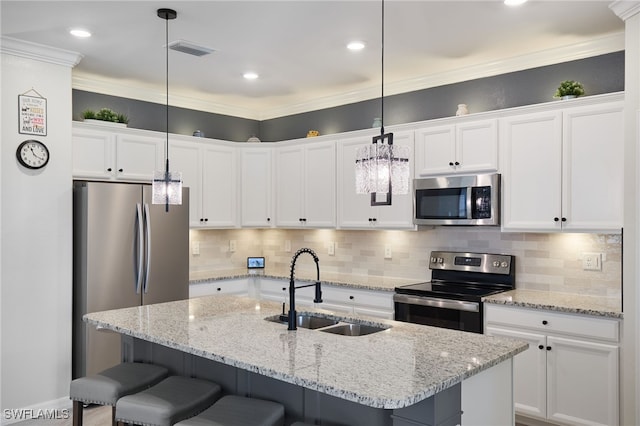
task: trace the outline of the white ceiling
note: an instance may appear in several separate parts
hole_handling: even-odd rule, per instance
[[[163,103],[165,99],[165,21],[157,17],[156,10],[161,7],[174,8],[178,14],[177,20],[169,21],[169,42],[181,39],[215,49],[214,53],[201,58],[170,50],[170,104],[255,119],[269,118],[373,98],[380,96],[381,70],[381,2],[365,0],[347,1],[182,1],[1,1],[1,29],[4,36],[81,53],[83,57],[74,70],[73,88]],[[455,1],[387,0],[385,4],[384,77],[386,95],[620,50],[624,47],[624,23],[609,8],[610,1],[532,0],[517,8],[508,7],[498,0]],[[71,27],[84,27],[94,33],[90,39],[77,39],[67,34]],[[353,39],[363,40],[368,46],[358,53],[348,51],[344,46]],[[254,81],[243,80],[242,73],[249,70],[257,72],[261,77]]]

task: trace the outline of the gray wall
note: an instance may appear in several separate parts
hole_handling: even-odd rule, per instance
[[[458,103],[466,103],[472,113],[554,101],[553,94],[561,81],[570,79],[582,82],[587,95],[624,91],[624,51],[599,56],[468,81],[385,97],[385,125],[406,123],[445,117],[454,115]],[[179,108],[170,107],[169,132],[180,134],[191,134],[197,129],[203,131],[206,137],[235,141],[246,141],[253,133],[263,141],[277,141],[305,137],[309,129],[318,130],[322,135],[370,128],[374,117],[380,117],[380,98],[336,107],[262,121],[252,120]],[[73,118],[79,120],[84,109],[110,108],[130,116],[129,127],[165,131],[165,109],[164,105],[74,90],[73,95]]]

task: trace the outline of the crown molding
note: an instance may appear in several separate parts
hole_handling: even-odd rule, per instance
[[[624,50],[624,33],[620,32],[593,40],[496,61],[401,81],[385,84],[385,96],[410,92],[465,81],[581,59]],[[378,98],[380,94],[380,86],[373,86],[360,90],[342,93],[340,95],[317,98],[308,101],[269,108],[261,111],[230,105],[226,105],[212,99],[212,96],[205,96],[182,93],[171,94],[169,103],[173,106],[255,120],[265,120],[349,104]],[[72,85],[75,89],[163,104],[166,103],[166,93],[159,88],[135,81],[106,78],[74,71]]]
[[[617,0],[609,5],[609,8],[620,18],[625,21],[629,18],[640,13],[640,2],[636,1],[621,0]]]
[[[72,68],[76,66],[84,56],[79,53],[52,47],[4,36],[0,37],[0,53],[24,58],[59,65],[66,66]]]

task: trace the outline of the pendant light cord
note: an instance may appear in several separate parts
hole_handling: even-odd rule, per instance
[[[384,37],[385,27],[384,23],[385,11],[384,0],[382,0],[381,3],[381,135],[384,135]]]
[[[168,176],[169,170],[169,155],[168,151],[169,149],[168,145],[169,131],[168,127],[169,117],[169,56],[168,35],[169,19],[168,16],[165,20],[165,38],[166,60],[166,112],[165,110],[166,116],[165,128],[166,134],[165,146],[166,166],[166,172]]]

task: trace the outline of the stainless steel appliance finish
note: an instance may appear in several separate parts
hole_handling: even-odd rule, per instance
[[[398,287],[394,296],[395,320],[480,333],[483,333],[483,308],[482,297],[515,288],[515,257],[511,255],[461,252],[432,251],[428,267],[432,270],[432,277],[430,282],[421,283]]]
[[[73,347],[73,378],[96,373],[120,362],[121,347],[119,334],[97,330],[93,327],[87,327],[81,317],[87,313],[178,300],[188,298],[189,262],[188,258],[189,230],[189,195],[187,187],[183,191],[183,205],[170,206],[169,212],[165,212],[165,205],[151,205],[151,185],[78,181],[74,183],[74,260]]]
[[[414,180],[414,223],[418,225],[500,225],[500,174],[481,174],[479,175],[455,176],[447,176],[417,179]]]

